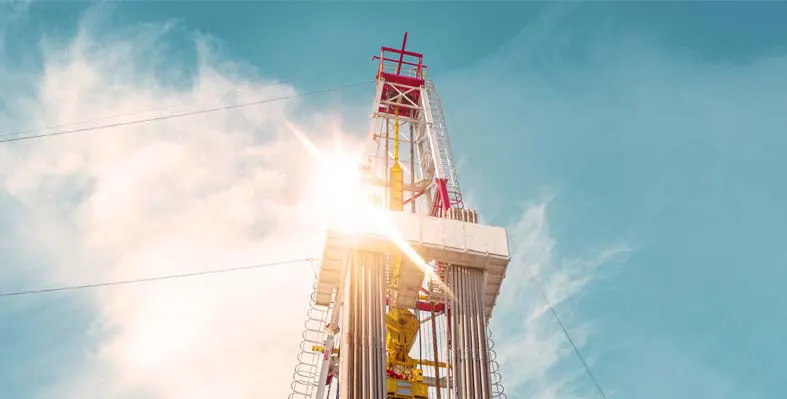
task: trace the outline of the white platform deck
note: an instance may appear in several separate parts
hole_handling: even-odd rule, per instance
[[[504,228],[477,224],[396,211],[386,211],[386,216],[393,228],[406,243],[427,262],[433,260],[450,264],[485,269],[485,294],[484,303],[487,315],[490,316],[498,295],[510,258],[507,235]],[[333,294],[338,285],[347,256],[353,249],[382,253],[390,253],[400,249],[381,226],[375,226],[371,224],[352,233],[335,230],[328,230],[318,277],[316,301],[320,305],[329,305]],[[403,260],[399,299],[401,306],[409,307],[414,306],[423,278],[423,271],[404,256]]]

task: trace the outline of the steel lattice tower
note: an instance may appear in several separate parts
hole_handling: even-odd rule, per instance
[[[407,32],[400,49],[384,47],[374,59],[379,62],[367,162],[361,166],[383,223],[368,223],[352,231],[337,229],[328,231],[296,370],[290,398],[325,398],[335,384],[338,399],[399,398],[478,399],[505,398],[487,327],[510,259],[506,229],[479,224],[477,211],[465,208],[452,156],[440,99],[433,82],[428,80],[422,54],[406,50]]]

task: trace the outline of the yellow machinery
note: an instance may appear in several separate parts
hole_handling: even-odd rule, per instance
[[[428,398],[427,386],[424,382],[422,371],[417,368],[418,362],[410,357],[409,353],[419,329],[419,322],[415,315],[406,309],[392,307],[386,315],[386,347],[388,354],[386,365],[388,371],[387,388],[387,398]]]
[[[395,306],[395,299],[386,315],[386,349],[388,354],[386,362],[387,378],[387,398],[408,399],[419,398],[428,398],[428,389],[423,377],[422,370],[417,368],[418,363],[408,355],[421,325],[415,315],[408,310]],[[397,109],[394,127],[394,143],[393,164],[390,170],[390,191],[389,206],[391,210],[403,211],[403,177],[402,168],[399,162],[399,126]],[[401,269],[402,255],[398,253],[391,256],[391,275],[389,292],[395,295],[398,291],[399,274]]]

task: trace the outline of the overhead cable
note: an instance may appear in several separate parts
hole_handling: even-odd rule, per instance
[[[539,290],[553,316],[559,325],[563,333],[572,347],[575,354],[583,366],[587,374],[594,384],[597,391],[601,398],[607,399],[605,392],[591,370],[575,343],[552,304],[548,298],[538,277],[537,278],[539,286]]]
[[[72,134],[101,130],[118,127],[127,126],[199,115],[224,111],[246,107],[290,100],[296,98],[343,90],[367,84],[370,82],[362,82],[353,84],[338,86],[326,89],[304,92],[282,97],[263,99],[218,107],[197,110],[179,113],[174,113],[161,116],[115,123],[79,128],[63,130],[53,132],[14,137],[0,138],[0,143],[4,143]]]
[[[237,267],[225,268],[178,274],[174,274],[133,279],[86,284],[81,285],[63,286],[43,289],[39,289],[9,292],[0,293],[0,297],[5,297],[47,293],[53,292],[77,290],[100,287],[122,285],[165,280],[208,275],[246,270],[266,268],[296,263],[307,262],[313,262],[318,259],[313,258],[296,259]]]
[[[607,399],[607,395],[600,384],[587,363],[558,314],[552,303],[546,294],[543,283],[538,275],[536,275],[535,279],[537,287],[540,293],[552,315],[558,324],[562,332],[571,346],[576,356],[581,363],[586,373],[594,385],[599,396],[604,399]],[[521,243],[514,243],[511,253],[517,254]]]
[[[189,100],[177,102],[172,104],[144,109],[139,109],[132,111],[122,113],[118,113],[85,119],[51,125],[24,128],[24,129],[13,131],[4,131],[0,134],[0,138],[5,137],[17,136],[25,134],[39,132],[54,129],[62,129],[69,126],[81,125],[87,123],[96,122],[128,116],[136,115],[191,105],[195,105],[201,103],[205,103],[205,101],[197,99],[198,100]],[[270,82],[274,85],[287,85],[295,82],[295,79],[287,79],[285,80],[277,80]],[[243,91],[248,91],[251,89],[235,89],[227,91],[224,95],[218,98],[225,98],[233,94],[237,94]]]

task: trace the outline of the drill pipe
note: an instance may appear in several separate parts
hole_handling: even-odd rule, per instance
[[[340,399],[350,399],[381,398],[385,396],[385,388],[384,305],[384,262],[383,255],[373,253],[357,252],[349,258],[346,298],[343,308],[343,345],[341,349]]]
[[[449,288],[455,293],[450,302],[451,320],[451,331],[453,370],[453,384],[456,399],[487,399],[491,398],[490,372],[488,350],[488,340],[483,302],[484,276],[483,270],[453,265],[447,268]]]

